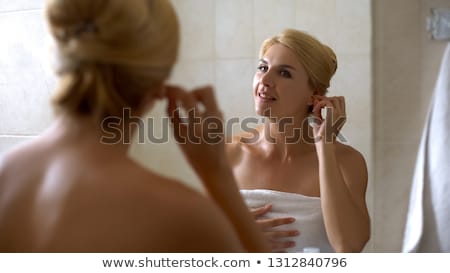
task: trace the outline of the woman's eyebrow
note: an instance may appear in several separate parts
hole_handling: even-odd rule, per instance
[[[283,64],[278,66],[282,68],[287,68],[295,71],[297,69],[294,67],[289,65]]]
[[[266,60],[262,59],[260,59],[259,62],[261,63],[268,64],[268,62]]]
[[[281,68],[287,68],[295,71],[296,69],[296,68],[290,65],[284,64],[280,64],[282,65],[275,65]],[[262,59],[260,59],[259,62],[267,65],[269,63],[266,60]]]

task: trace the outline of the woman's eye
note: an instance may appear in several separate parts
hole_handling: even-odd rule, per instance
[[[280,73],[280,75],[287,78],[291,78],[291,73],[289,71],[285,70],[281,70]]]
[[[266,65],[259,65],[257,69],[262,72],[266,72],[267,70],[268,69]]]

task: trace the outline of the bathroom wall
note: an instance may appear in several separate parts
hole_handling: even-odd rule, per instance
[[[373,0],[374,32],[374,84],[375,132],[375,149],[374,210],[373,218],[376,223],[373,227],[373,236],[372,240],[374,249],[379,252],[397,252],[401,250],[403,234],[416,155],[420,139],[434,86],[438,75],[440,63],[447,42],[431,40],[426,30],[426,18],[430,13],[430,8],[445,7],[450,8],[450,0]]]
[[[42,10],[43,1],[30,0],[26,1],[12,1],[0,0],[0,34],[1,38],[0,49],[0,155],[15,145],[36,135],[46,128],[51,120],[51,110],[48,103],[50,93],[54,85],[54,79],[44,60],[46,51],[44,31],[45,27]]]
[[[366,159],[370,175],[369,187],[367,195],[370,211],[372,215],[373,177],[373,158],[372,145],[373,141],[372,86],[372,25],[371,0],[172,0],[179,15],[182,33],[180,57],[169,82],[189,88],[210,84],[215,87],[219,103],[227,119],[234,117],[254,117],[251,91],[252,79],[257,63],[259,46],[262,41],[288,27],[305,30],[329,45],[335,50],[338,58],[338,71],[332,82],[329,96],[342,95],[346,97],[348,120],[343,132],[347,142],[362,152]],[[52,112],[48,102],[56,81],[47,64],[45,25],[43,20],[42,1],[38,0],[7,1],[0,0],[0,34],[2,38],[0,45],[0,156],[19,143],[37,135],[47,127],[52,119]],[[154,145],[134,143],[129,154],[141,164],[162,174],[181,179],[197,190],[202,189],[196,177],[188,167],[176,145],[172,141],[167,144]],[[157,118],[164,116],[164,103],[159,103],[149,115]],[[161,126],[154,126],[154,137],[165,134]],[[372,248],[368,243],[367,251]],[[157,121],[148,119],[148,123]]]

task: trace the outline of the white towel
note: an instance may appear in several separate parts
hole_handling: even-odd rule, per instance
[[[448,44],[442,62],[439,75],[431,102],[418,153],[412,187],[403,243],[403,252],[450,252],[450,108],[450,44]]]
[[[249,208],[253,208],[260,207],[268,203],[272,204],[272,210],[266,214],[266,218],[292,217],[296,219],[294,223],[277,227],[276,229],[283,230],[288,230],[292,229],[300,231],[300,235],[296,237],[291,237],[285,240],[294,240],[296,243],[296,247],[285,250],[288,252],[302,252],[306,248],[318,248],[322,252],[334,252],[328,240],[325,229],[320,201],[321,198],[305,196],[300,194],[261,189],[254,190],[241,190],[240,192]]]

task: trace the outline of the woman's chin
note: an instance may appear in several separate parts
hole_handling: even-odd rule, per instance
[[[255,113],[260,116],[268,117],[272,117],[273,116],[273,112],[271,107],[263,107],[260,105],[256,105],[255,108]]]
[[[263,109],[255,109],[256,114],[260,116],[267,117],[271,117],[271,110],[270,108],[267,108]]]

